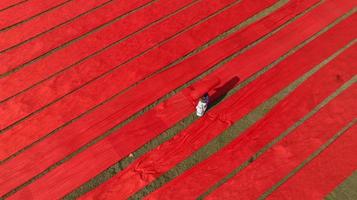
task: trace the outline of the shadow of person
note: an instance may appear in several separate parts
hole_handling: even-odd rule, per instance
[[[214,89],[215,92],[211,95],[210,94],[210,99],[211,103],[209,105],[207,109],[209,109],[221,102],[226,96],[228,92],[236,86],[240,79],[236,76],[230,79],[230,80],[220,87]]]

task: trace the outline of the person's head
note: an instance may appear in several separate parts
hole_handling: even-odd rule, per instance
[[[208,101],[208,96],[209,98],[208,93],[206,93],[201,97],[200,97],[199,101],[204,102]]]

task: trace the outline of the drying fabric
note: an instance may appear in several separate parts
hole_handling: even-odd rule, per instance
[[[0,10],[2,10],[10,8],[11,6],[15,6],[20,3],[24,1],[25,0],[9,0],[5,1],[0,1]]]
[[[104,24],[108,23],[118,17],[126,14],[135,9],[144,5],[151,1],[148,0],[118,1],[118,0],[86,15],[85,15],[57,29],[55,29],[33,40],[11,49],[0,54],[0,75],[17,68],[22,65],[26,64],[25,69],[34,66],[32,65],[38,66],[37,62],[33,63],[28,63],[31,61],[48,52],[49,51],[59,47],[64,44],[75,39]],[[60,57],[47,63],[46,67],[57,71],[62,70],[50,65],[59,62],[63,62],[70,52],[66,51],[67,54],[64,58]],[[39,62],[41,63],[49,59],[53,59],[52,56],[59,54],[56,51],[54,55],[46,55],[44,61]],[[48,69],[46,73],[47,76],[51,75],[50,70]],[[95,42],[97,37],[92,36]],[[58,49],[60,53],[65,50]],[[99,34],[97,30],[94,35]],[[124,31],[127,29],[122,29],[120,30]],[[86,48],[90,48],[89,44]],[[31,70],[32,74],[35,70]],[[66,47],[61,49],[67,49]],[[97,44],[93,43],[90,45]]]
[[[27,40],[32,39],[46,31],[55,28],[67,22],[72,20],[76,17],[85,13],[92,9],[105,3],[110,0],[93,0],[89,1],[87,0],[76,0],[68,3],[50,12],[45,13],[25,23],[19,25],[11,29],[0,32],[0,52],[14,46]]]
[[[134,192],[129,190],[133,189],[133,190],[138,189],[133,186],[135,186],[140,187],[146,184],[145,181],[139,180],[136,181],[140,182],[136,184],[134,179],[134,181],[132,182],[130,182],[128,187],[125,187],[128,185],[121,185],[124,187],[117,189],[119,188],[114,189],[114,190],[118,189],[117,192],[124,196],[121,197],[125,198],[125,195],[129,195],[127,194],[123,194],[126,192]],[[230,72],[231,70],[232,69],[223,68],[225,69],[221,71],[226,71]],[[103,190],[98,190],[98,192],[96,193],[100,194],[101,192],[107,190],[105,189],[101,189]],[[129,176],[125,177],[132,180],[133,180],[133,177],[129,175]],[[173,163],[170,163],[168,164],[168,161],[172,162],[169,160],[164,164],[170,165]],[[197,137],[197,135],[202,135],[201,132],[194,135]],[[246,102],[242,102],[241,104],[243,105],[247,105]],[[113,185],[117,185],[115,184],[121,181],[119,181],[112,184]],[[153,167],[155,168],[157,167],[160,168],[158,163],[158,166]],[[174,149],[178,149],[178,146],[177,148],[175,147]],[[156,161],[151,162],[154,163],[156,163]],[[113,194],[116,195],[117,193]],[[160,174],[159,171],[158,174]],[[240,65],[235,65],[238,66]],[[197,145],[192,145],[195,146]],[[234,66],[233,64],[232,66]],[[193,130],[192,132],[194,132]],[[163,160],[165,160],[164,158]],[[144,169],[143,171],[145,171]],[[119,185],[118,187],[120,187]],[[107,193],[106,195],[108,195]],[[143,185],[140,185],[141,184]],[[138,186],[139,185],[141,186]]]
[[[35,111],[45,105],[79,87],[83,84],[91,80],[140,53],[146,50],[162,40],[166,39],[184,27],[196,22],[194,18],[191,20],[186,20],[188,24],[182,22],[175,26],[169,24],[171,30],[161,34],[157,34],[157,30],[153,28],[129,39],[91,59],[85,61],[73,67],[65,72],[53,77],[39,85],[3,103],[0,109],[6,117],[0,121],[0,128],[4,128],[11,124]],[[100,32],[96,35],[99,39],[89,37],[72,47],[72,51],[76,50],[77,54],[66,49],[63,53],[68,57],[74,57],[73,63],[78,57],[83,55],[82,51],[98,50],[93,43],[99,43],[102,49],[104,44],[110,43],[135,31],[139,28],[160,18],[189,2],[189,0],[182,1],[177,0],[175,1],[167,1],[152,7],[152,9],[146,10],[135,15],[135,19],[143,22],[143,24],[135,22],[132,28],[127,27],[126,31],[121,31],[123,24],[117,24],[111,28],[106,29],[104,33]],[[206,17],[205,13],[195,12],[201,17]],[[118,38],[112,36],[112,34],[119,31],[122,34],[116,34]],[[5,84],[3,87],[13,89],[11,85]],[[165,31],[165,26],[155,27]],[[86,48],[86,46],[94,46],[94,49]],[[6,80],[2,81],[6,83],[9,79],[15,81],[10,77]],[[151,13],[160,13],[158,16]],[[61,61],[59,66],[64,66]],[[133,23],[133,20],[128,21],[124,21]],[[190,14],[194,16],[192,13],[185,13],[188,15]],[[157,11],[162,9],[162,13]],[[151,36],[151,40],[146,39]],[[145,17],[145,20],[139,20]],[[102,37],[103,33],[106,37]],[[171,20],[172,24],[175,21]],[[152,17],[146,17],[148,15]],[[55,60],[50,61],[55,62]]]
[[[229,126],[234,121],[238,120],[281,89],[285,87],[292,81],[309,70],[315,65],[304,64],[294,69],[301,73],[291,73],[290,69],[277,74],[275,70],[259,79],[245,89],[240,92],[229,100],[222,103],[217,107],[190,127],[167,142],[145,155],[118,174],[109,181],[93,191],[87,198],[110,198],[116,196],[124,199],[144,187],[158,177],[186,158],[192,153]],[[278,68],[282,70],[291,64],[296,65],[295,60],[301,60],[306,59],[304,55],[296,54],[297,56],[292,57]],[[326,57],[337,49],[343,47],[346,43],[355,37],[350,35],[348,40],[342,39],[342,42],[333,47],[329,53],[328,50],[324,53]],[[252,58],[245,59],[245,53],[241,57],[237,57],[238,62],[233,62],[229,64],[233,67],[246,66],[247,64],[243,61],[248,61]],[[322,13],[318,9],[303,20],[297,21],[297,24],[303,24],[308,21],[317,21],[311,19],[312,15],[316,19]],[[262,55],[266,53],[267,46],[262,46],[261,53],[256,52],[253,57],[258,64]],[[291,42],[293,37],[277,37],[274,45],[267,43],[271,49],[277,45],[276,41],[280,41],[280,44],[286,44],[282,38],[288,38]],[[236,107],[239,112],[230,111],[232,107]],[[222,71],[230,72],[231,68],[223,68]],[[322,49],[314,49],[319,54]],[[321,8],[328,6],[333,6],[329,3]],[[311,58],[304,61],[309,63]],[[348,31],[344,31],[343,34],[348,33]],[[293,25],[291,30],[295,30]],[[296,36],[301,33],[295,33]],[[254,68],[254,65],[248,66]],[[329,8],[324,11],[328,12]],[[67,164],[73,166],[75,165]]]
[[[350,63],[353,62],[352,50],[338,58],[311,77],[302,84],[274,108],[262,119],[224,148],[210,157],[208,159],[192,168],[149,195],[147,199],[181,199],[183,196],[186,199],[195,199],[210,188],[217,182],[225,177],[231,172],[250,158],[260,149],[305,115],[333,92],[340,87],[347,81],[352,78],[357,71]],[[315,42],[315,52],[311,53],[305,49],[301,56],[317,59],[315,54],[319,54],[324,47],[329,44],[330,39],[336,37],[336,35],[329,38],[324,38],[325,40],[318,39],[319,44]],[[289,63],[289,66],[284,66],[285,70],[292,72],[296,72],[295,68],[305,64],[305,62],[301,63],[301,59],[294,59],[298,64]],[[246,187],[251,187],[254,194],[246,195],[251,199],[255,199],[255,195],[261,195],[255,189],[261,184],[257,183],[251,183]],[[229,192],[221,198],[230,198]],[[311,60],[314,67],[316,60]],[[336,82],[336,77],[340,78]],[[343,34],[344,33],[340,33],[340,38]],[[320,60],[324,60],[321,56]],[[247,182],[240,182],[244,184]],[[310,60],[305,61],[310,62]]]
[[[71,92],[87,82],[96,78],[100,75],[120,65],[141,53],[147,51],[155,45],[169,38],[198,21],[203,19],[219,9],[235,1],[233,0],[222,0],[214,2],[210,1],[203,1],[167,20],[150,28],[139,34],[92,58],[73,67],[65,72],[46,81],[36,87],[21,94],[0,105],[0,115],[6,116],[0,122],[0,128],[3,128],[17,121],[56,99]],[[147,76],[159,69],[155,66],[151,67],[140,65],[141,67],[136,66],[132,67],[126,67],[124,71],[121,65],[118,70],[107,75],[106,77],[111,77],[112,82],[108,82],[108,78],[102,78],[95,82],[103,89],[92,87],[90,92],[96,96],[89,99],[89,94],[85,95],[85,99],[80,101],[77,107],[78,113],[72,113],[71,119],[76,116],[125,88]],[[169,55],[173,60],[183,56],[195,48],[213,38],[220,33],[226,30],[227,27],[233,26],[236,20],[233,20],[225,26],[217,26],[210,31],[203,32],[204,38],[193,42],[182,49],[174,48],[173,52]],[[165,14],[167,12],[158,12],[158,10],[164,10],[170,7],[173,8],[188,2],[181,0],[171,1],[161,2],[157,8],[151,10],[155,13]],[[98,91],[107,90],[103,96],[98,96]],[[191,32],[186,32],[186,38],[192,38]],[[145,12],[145,15],[140,15],[147,18],[150,13]],[[229,19],[233,17],[228,18],[231,12],[224,15]],[[84,99],[77,95],[74,99]],[[200,30],[207,29],[208,27],[202,26]],[[202,5],[206,5],[206,9],[202,9]],[[62,101],[62,105],[68,109],[66,105]],[[118,30],[123,26],[116,26]],[[111,86],[115,87],[111,90],[108,90]],[[237,18],[238,22],[243,18]],[[108,37],[111,41],[114,37]],[[233,9],[237,13],[237,8]],[[218,28],[221,32],[216,32]],[[113,74],[117,74],[114,79]],[[118,82],[116,86],[113,82]],[[68,54],[70,57],[74,54]],[[116,32],[112,30],[109,32]],[[109,36],[111,34],[104,34]],[[112,91],[110,95],[109,91]]]
[[[172,17],[165,20],[165,23],[159,23],[155,21],[166,17],[173,12],[177,11],[190,4],[192,0],[175,1],[161,0],[147,7],[138,10],[130,15],[120,19],[83,39],[78,41],[67,47],[63,48],[31,65],[27,66],[19,71],[6,77],[0,81],[0,88],[3,92],[0,93],[0,99],[5,99],[25,89],[57,72],[68,68],[69,70],[46,81],[47,84],[53,83],[54,79],[64,76],[78,78],[74,80],[67,80],[69,83],[63,81],[60,83],[69,85],[66,91],[60,85],[52,88],[60,88],[65,91],[57,91],[59,97],[96,77],[113,68],[117,65],[142,52],[153,46],[155,42],[152,35],[162,29],[168,29],[163,26],[167,23],[172,23]],[[179,20],[182,23],[190,23],[186,20],[196,21],[197,19],[190,18],[187,12],[193,9],[189,9],[183,14],[179,14],[179,16],[185,15],[185,18]],[[185,25],[181,24],[174,25],[170,24],[171,29],[163,35],[169,35],[170,30],[173,35],[174,31]],[[112,63],[107,63],[103,61],[109,54],[112,57],[118,57],[116,62]],[[83,70],[77,68],[96,63],[106,66],[101,66],[91,69],[94,67],[87,67],[90,69]],[[193,16],[204,17],[204,13],[210,10],[204,9]],[[142,41],[138,44],[133,43],[133,41],[147,39],[147,43],[142,44]],[[83,59],[88,59],[81,63],[75,63]],[[72,75],[81,72],[86,74]],[[35,88],[44,87],[43,84]],[[150,26],[145,29],[140,30],[146,26]],[[134,34],[131,38],[127,36]],[[101,48],[104,51],[98,52]],[[122,9],[123,5],[118,5]],[[177,15],[174,19],[178,20]],[[164,38],[164,36],[155,36]],[[97,52],[99,54],[92,55]],[[117,41],[118,44],[114,45]]]
[[[356,154],[357,144],[357,125],[354,125],[321,153],[286,182],[271,194],[267,199],[294,199],[298,200],[303,199],[322,199],[347,178],[357,170],[357,158]]]
[[[65,3],[69,1],[67,0],[49,0],[45,1],[39,0],[32,0],[27,2],[20,4],[16,6],[0,12],[0,31],[1,31],[6,28],[21,22],[36,15],[44,12],[52,8]]]
[[[269,28],[264,26],[271,23],[271,18],[266,18],[268,19],[257,25],[251,26],[243,31],[239,32],[207,49],[199,54],[188,59],[176,66],[144,82],[113,101],[99,108],[92,113],[69,125],[54,135],[21,154],[0,167],[3,174],[0,173],[1,179],[5,181],[0,183],[3,193],[27,180],[79,148],[131,115],[149,104],[161,96],[208,69],[223,59],[244,47],[283,23],[285,19]],[[155,53],[143,58],[148,60],[138,59],[139,63],[133,62],[134,66],[141,63],[145,66],[151,62],[151,65],[160,65],[165,60],[156,59],[161,54],[159,50]],[[205,84],[197,87],[191,91],[197,95],[197,91],[204,91],[200,88],[210,89],[220,81],[216,77],[202,82]],[[206,27],[215,27],[215,22],[222,22],[224,15],[223,13],[222,17],[214,18],[206,24]],[[180,40],[165,47],[175,47],[175,44],[181,44],[188,39],[183,36]],[[161,86],[162,84],[166,85],[167,89],[156,91],[156,87],[150,87],[153,85]],[[9,144],[19,144],[22,140],[15,141],[9,141]],[[245,15],[242,11],[240,15],[233,15],[238,21],[241,15]],[[146,91],[145,98],[146,102],[141,99],[143,91]],[[53,118],[48,121],[40,124],[51,124]],[[208,33],[206,29],[196,29],[201,32]],[[251,1],[245,1],[253,4],[257,6],[257,2]],[[269,4],[263,3],[261,9]],[[41,165],[38,165],[37,159],[41,160]],[[218,89],[226,85],[225,83],[220,85]],[[257,9],[250,6],[251,11]],[[20,169],[24,167],[28,168],[24,171]],[[163,48],[167,52],[170,48]],[[38,127],[38,120],[34,127]],[[192,34],[198,34],[198,32],[192,32]],[[191,66],[197,66],[193,70]],[[201,39],[207,38],[202,35]],[[97,128],[91,129],[93,125]],[[97,127],[98,123],[103,123]],[[172,78],[176,83],[170,80]],[[167,118],[173,120],[176,118]],[[9,137],[10,140],[15,137]],[[45,151],[48,148],[52,150]],[[247,6],[244,2],[242,5]],[[165,58],[161,55],[160,58]],[[73,113],[73,110],[68,111]],[[41,131],[42,129],[36,130]],[[184,113],[189,114],[189,112]]]
[[[162,67],[175,60],[171,49],[176,49],[177,53],[182,50],[187,52],[186,46],[191,47],[201,41],[193,37],[190,33],[197,33],[197,35],[201,35],[200,39],[204,40],[208,40],[207,36],[211,36],[211,32],[207,31],[206,26],[202,29],[195,29],[185,35],[177,40],[160,47],[158,51],[153,51],[138,59],[128,64],[128,66],[122,66],[116,71],[83,88],[79,91],[65,98],[58,102],[49,109],[47,109],[32,116],[25,121],[9,130],[0,136],[0,144],[10,144],[2,150],[2,156],[8,156],[17,151],[41,137],[72,119],[82,112],[83,112],[95,105],[93,102],[100,102],[110,97],[141,78],[146,76],[139,76],[154,72],[146,66],[151,66]],[[254,13],[247,13],[239,12],[241,17],[237,17],[230,12],[226,15],[222,13],[219,18],[212,18],[212,21],[207,21],[206,25],[214,26],[218,23],[221,23],[222,19],[226,19],[229,25],[233,26],[232,21],[227,19],[235,17],[238,23]],[[212,60],[226,56],[225,52],[230,52],[230,48],[222,53],[212,57]],[[183,41],[192,41],[191,45],[187,44],[182,47]],[[100,63],[97,63],[97,66],[90,66],[95,69],[99,68]],[[202,68],[198,68],[196,72],[201,73]],[[157,59],[154,55],[160,55],[161,59]],[[256,8],[249,7],[257,12]],[[260,5],[267,5],[265,2]],[[204,69],[209,66],[204,65]],[[181,81],[185,78],[181,76]],[[136,94],[134,95],[140,95],[140,92]],[[117,82],[116,86],[113,82]],[[39,127],[39,123],[43,125]],[[251,1],[249,1],[251,6]],[[246,6],[246,4],[241,5]]]
[[[355,118],[357,113],[357,105],[354,100],[357,94],[357,84],[354,84],[335,99],[323,108],[316,114],[275,145],[256,160],[208,196],[207,199],[256,199],[280,180],[286,176],[320,147],[324,144],[340,130]]]

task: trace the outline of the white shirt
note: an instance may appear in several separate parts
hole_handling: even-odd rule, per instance
[[[199,117],[203,116],[203,115],[205,112],[207,108],[208,103],[206,102],[199,101],[197,106],[196,107],[196,112],[197,116],[201,116]]]

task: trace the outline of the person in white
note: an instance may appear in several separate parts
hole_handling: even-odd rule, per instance
[[[203,97],[200,98],[198,103],[196,107],[196,115],[200,117],[203,116],[208,106],[209,101],[209,97],[207,93],[205,93]]]

